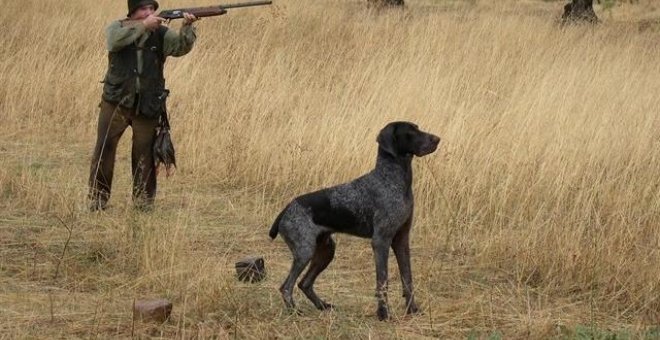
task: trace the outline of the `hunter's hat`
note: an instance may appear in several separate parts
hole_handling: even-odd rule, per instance
[[[158,2],[154,0],[128,0],[128,12],[127,16],[130,16],[134,11],[143,6],[149,5],[153,5],[155,10],[157,10],[159,6]]]

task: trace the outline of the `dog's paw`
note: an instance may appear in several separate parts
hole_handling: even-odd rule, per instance
[[[406,310],[406,314],[417,314],[421,313],[421,311],[416,304],[415,305],[414,303],[408,306],[407,306]]]

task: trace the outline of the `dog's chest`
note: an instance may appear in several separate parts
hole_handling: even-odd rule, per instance
[[[397,183],[385,182],[376,182],[366,186],[361,186],[364,190],[353,190],[353,194],[347,196],[353,196],[351,200],[354,209],[363,213],[371,216],[370,221],[374,229],[384,228],[392,230],[397,229],[406,222],[412,213],[414,202],[412,191],[405,186]]]
[[[412,193],[404,194],[406,193],[398,193],[398,195],[390,195],[382,197],[383,198],[376,203],[379,205],[375,210],[374,218],[375,226],[385,228],[392,230],[396,230],[408,220],[413,211],[414,202]]]

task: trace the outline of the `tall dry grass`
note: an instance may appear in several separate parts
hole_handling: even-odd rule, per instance
[[[553,22],[562,4],[537,1],[410,1],[407,11],[373,11],[360,1],[301,2],[280,0],[270,8],[237,10],[224,17],[202,20],[198,25],[199,41],[190,55],[168,61],[166,72],[171,93],[170,111],[180,168],[174,178],[161,178],[156,211],[150,214],[134,212],[130,200],[130,131],[120,145],[110,210],[93,215],[85,211],[86,184],[102,79],[106,65],[102,28],[111,20],[123,16],[125,4],[110,0],[57,2],[29,1],[4,3],[0,18],[0,245],[0,333],[3,338],[101,337],[236,338],[440,338],[491,337],[518,338],[657,336],[660,319],[660,179],[660,147],[658,30],[639,31],[633,22],[619,18],[616,7],[598,28],[574,27],[561,30]],[[318,292],[339,307],[335,312],[318,313],[298,294],[303,316],[287,315],[277,291],[291,262],[282,240],[268,241],[267,231],[278,210],[297,194],[351,179],[369,170],[375,162],[376,132],[390,120],[410,120],[444,138],[437,153],[415,161],[416,211],[412,247],[416,294],[425,314],[404,318],[396,263],[390,262],[391,298],[395,321],[388,323],[375,322],[373,262],[369,242],[339,235],[337,258],[318,281]],[[164,296],[175,303],[173,319],[165,325],[133,324],[130,309],[133,299]],[[253,286],[236,282],[233,262],[249,254],[264,255],[269,275],[267,281]],[[213,1],[162,0],[161,8],[209,4]]]

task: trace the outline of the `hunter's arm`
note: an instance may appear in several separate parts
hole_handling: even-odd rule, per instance
[[[139,22],[129,25],[122,25],[122,21],[113,21],[106,29],[106,39],[108,51],[112,52],[117,51],[134,42],[147,31],[145,25]]]
[[[173,29],[168,29],[164,37],[164,49],[165,55],[177,57],[187,54],[192,48],[196,39],[196,28],[190,24],[183,24],[178,32]]]

